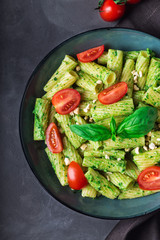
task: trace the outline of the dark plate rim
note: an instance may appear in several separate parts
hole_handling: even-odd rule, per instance
[[[26,153],[21,129],[22,129],[22,112],[25,99],[26,93],[33,77],[43,64],[50,55],[57,49],[58,49],[64,44],[72,39],[72,40],[80,35],[84,35],[90,32],[102,30],[124,30],[144,34],[153,38],[160,40],[159,38],[152,35],[143,31],[142,31],[135,29],[123,27],[124,28],[114,27],[102,27],[104,28],[99,28],[90,30],[83,32],[82,32],[71,37],[62,42],[50,51],[38,64],[32,73],[25,87],[20,106],[19,115],[19,131],[20,141],[22,146],[23,152],[27,161],[29,166],[37,180],[43,188],[44,190],[48,192],[49,195],[55,199],[64,206],[69,208],[74,211],[90,217],[101,219],[112,220],[121,220],[135,218],[141,216],[143,216],[152,212],[152,213],[158,211],[158,210],[160,207],[160,206],[149,210],[141,214],[132,215],[123,217],[112,217],[104,216],[104,217],[92,214],[89,214],[85,212],[78,210],[69,205],[63,201],[52,195],[51,191],[50,190],[45,188],[42,181],[39,179],[38,175],[34,170],[29,161]]]

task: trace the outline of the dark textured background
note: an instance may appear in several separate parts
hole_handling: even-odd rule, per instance
[[[68,209],[48,195],[38,182],[31,171],[25,159],[20,143],[18,126],[20,102],[27,82],[33,70],[43,57],[53,48],[66,39],[78,33],[88,30],[103,27],[117,26],[136,28],[160,37],[160,26],[157,28],[159,21],[159,14],[160,7],[159,0],[143,0],[143,2],[129,10],[125,17],[120,22],[108,23],[101,20],[97,11],[93,11],[99,1],[93,0],[27,0],[23,1],[17,0],[1,0],[0,29],[0,96],[1,117],[0,118],[0,131],[1,135],[0,150],[1,154],[0,181],[0,240],[52,240],[57,239],[76,240],[101,240],[106,237],[118,221],[96,219],[85,216]]]

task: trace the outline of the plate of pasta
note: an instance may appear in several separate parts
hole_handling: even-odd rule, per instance
[[[22,100],[20,112],[20,136],[23,149],[27,160],[33,172],[39,181],[49,194],[65,205],[77,211],[90,216],[108,219],[122,219],[140,216],[158,209],[160,197],[160,101],[160,40],[146,33],[129,29],[113,28],[109,29],[99,29],[86,32],[70,38],[51,51],[40,63],[34,71],[28,83]]]

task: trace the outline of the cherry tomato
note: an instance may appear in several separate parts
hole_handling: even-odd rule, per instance
[[[77,90],[73,89],[70,89],[69,88],[61,90],[54,94],[54,95],[52,99],[52,103],[54,106],[56,110],[56,112],[62,115],[65,115],[71,112],[76,109],[80,102],[81,97],[79,92]]]
[[[109,87],[110,88],[105,89],[101,92],[99,93],[98,98],[99,100],[102,104],[107,105],[112,104],[119,101],[120,99],[124,97],[124,96],[127,92],[128,88],[127,83],[123,82],[120,82],[114,85]]]
[[[58,129],[55,123],[50,123],[50,124],[47,129],[46,132],[46,143],[49,150],[53,153],[58,153],[62,152],[63,148],[61,137]]]
[[[86,178],[82,170],[82,169],[79,164],[74,161],[72,161],[69,166],[68,169],[67,178],[68,176],[68,183],[71,188],[75,190],[79,190],[86,186],[88,183]]]
[[[101,18],[105,21],[113,21],[117,20],[123,16],[125,11],[126,5],[125,7],[125,3],[124,5],[117,4],[112,0],[105,0],[103,4],[102,5],[99,10]]]
[[[136,4],[142,1],[140,0],[127,0],[127,3],[132,4]]]
[[[160,167],[158,166],[152,166],[154,167],[149,167],[142,171],[139,175],[137,180],[140,188],[144,190],[160,190]]]
[[[88,62],[89,62],[93,61],[99,57],[101,56],[104,51],[104,45],[100,46],[97,46],[99,47],[92,48],[83,52],[77,54],[77,57],[80,62],[85,62],[83,63]]]

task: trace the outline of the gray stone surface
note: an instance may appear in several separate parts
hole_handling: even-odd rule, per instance
[[[1,0],[0,31],[1,35],[0,40],[0,50],[1,54],[0,63],[0,106],[1,110],[0,125],[1,140],[0,145],[1,158],[0,177],[1,188],[0,193],[0,239],[3,240],[59,240],[64,239],[69,240],[73,240],[77,239],[82,240],[101,240],[106,237],[118,221],[114,221],[97,219],[85,216],[68,209],[52,198],[40,185],[30,169],[25,159],[20,143],[18,126],[20,102],[27,82],[33,70],[43,57],[53,48],[61,42],[70,37],[78,33],[91,29],[108,26],[115,26],[117,23],[106,23],[101,20],[98,14],[94,9],[97,5],[97,1],[89,0],[29,0],[25,1],[15,0]]]

